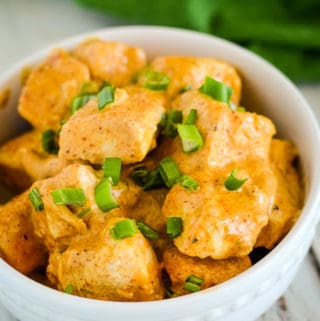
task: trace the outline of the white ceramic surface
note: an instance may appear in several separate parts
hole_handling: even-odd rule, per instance
[[[313,146],[319,146],[320,140],[316,120],[304,99],[292,84],[281,74],[263,60],[232,44],[216,38],[188,31],[155,27],[128,27],[102,30],[89,35],[79,36],[52,46],[70,48],[88,36],[96,36],[109,40],[117,40],[143,47],[150,57],[161,54],[175,54],[215,56],[226,60],[237,66],[244,78],[244,104],[250,108],[269,116],[275,121],[280,136],[294,141],[300,151],[302,167],[306,178],[306,203],[301,217],[286,238],[266,257],[254,266],[237,277],[216,287],[190,295],[173,299],[154,302],[132,303],[106,302],[86,299],[68,295],[47,288],[30,280],[9,267],[4,261],[0,260],[0,299],[6,307],[22,321],[99,321],[105,320],[160,321],[217,320],[232,321],[239,320],[250,321],[255,319],[275,301],[288,286],[310,245],[319,216],[316,210],[319,204],[320,156],[319,151]],[[19,89],[19,71],[24,65],[33,64],[48,54],[50,47],[23,61],[8,72],[0,77],[0,88],[9,87],[16,93]],[[2,138],[12,136],[17,128],[17,119],[15,111],[16,100],[13,94],[7,109],[0,111],[1,131]]]

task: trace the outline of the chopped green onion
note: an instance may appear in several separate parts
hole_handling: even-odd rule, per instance
[[[191,191],[193,191],[199,188],[199,186],[198,182],[194,180],[194,179],[187,175],[182,175],[177,179],[177,183],[178,183],[185,188]]]
[[[237,168],[235,167],[225,181],[224,185],[229,191],[233,191],[237,190],[245,183],[248,178],[238,179],[235,177],[237,170]]]
[[[71,106],[71,114],[73,114],[84,106],[92,99],[97,98],[97,96],[95,95],[80,95],[82,96],[78,96],[74,98],[73,98]]]
[[[203,146],[203,140],[196,126],[195,125],[183,124],[178,124],[177,127],[179,135],[181,139],[183,151],[187,153],[194,152],[192,151],[196,151],[199,149]]]
[[[57,131],[56,134],[59,138],[60,134],[60,133],[62,129],[62,128],[65,124],[66,122],[67,124],[67,120],[61,120],[60,123],[60,127]]]
[[[131,175],[135,183],[139,186],[143,187],[143,190],[147,190],[164,187],[165,186],[157,167],[149,172],[145,166],[139,166],[134,169]]]
[[[113,239],[119,240],[125,238],[134,236],[138,231],[138,229],[136,225],[135,220],[131,219],[125,219],[116,223],[113,228],[110,229],[110,233]]]
[[[111,177],[112,181],[112,183],[114,186],[118,185],[120,179],[121,165],[121,159],[119,158],[106,158],[104,162],[104,177]]]
[[[165,187],[164,182],[161,176],[158,168],[155,168],[149,173],[146,179],[146,181],[143,187],[144,192],[145,191],[157,188]]]
[[[166,231],[170,238],[172,238],[172,239],[178,236],[182,233],[182,219],[179,217],[168,217],[166,223]]]
[[[43,201],[42,201],[40,193],[37,188],[32,188],[29,194],[29,198],[33,206],[36,211],[41,211],[44,207]]]
[[[59,149],[57,142],[56,132],[54,130],[50,129],[45,131],[42,133],[42,148],[47,152],[51,154],[57,154]]]
[[[85,208],[87,209],[84,209],[76,215],[78,218],[82,218],[88,214],[90,211],[91,213],[91,209],[89,208]]]
[[[236,107],[236,111],[239,112],[246,112],[246,108],[241,106],[237,106],[239,107]]]
[[[75,205],[82,206],[86,203],[86,198],[84,192],[82,188],[63,188],[61,189],[57,189],[51,192],[51,195],[56,205]]]
[[[151,228],[151,227],[144,223],[143,221],[139,220],[137,223],[138,228],[143,235],[147,238],[151,240],[155,240],[159,239],[159,233]]]
[[[68,294],[72,294],[73,289],[73,285],[69,284],[66,286],[66,287],[64,292]]]
[[[153,90],[164,90],[168,87],[170,80],[168,76],[160,72],[155,71],[151,69],[145,69],[142,74],[143,86],[146,88]]]
[[[114,102],[114,87],[110,85],[109,85],[102,88],[97,95],[98,99],[98,109],[101,110],[106,107],[107,104]]]
[[[84,82],[81,88],[81,94],[93,94],[98,92],[99,91],[99,87],[97,82],[94,81]]]
[[[186,282],[190,282],[194,284],[200,285],[200,286],[204,283],[204,279],[196,276],[192,274],[188,276],[186,280]]]
[[[115,208],[118,208],[119,206],[114,198],[113,194],[112,193],[112,184],[111,179],[107,178],[104,178],[95,188],[95,200],[97,205],[101,211],[106,212]]]
[[[163,127],[166,125],[167,121],[167,115],[166,113],[162,113],[160,122],[159,123],[160,126]]]
[[[131,175],[135,183],[140,186],[144,186],[146,183],[148,175],[148,171],[146,167],[144,166],[140,166],[135,168],[134,169]]]
[[[160,123],[164,124],[161,134],[169,137],[173,138],[177,135],[177,131],[176,126],[175,124],[182,123],[183,117],[182,112],[178,110],[169,109],[164,117],[162,118]]]
[[[185,290],[189,292],[196,292],[201,290],[201,287],[198,285],[191,282],[185,282],[184,287]]]
[[[159,167],[158,169],[163,181],[168,188],[172,187],[180,176],[181,175],[178,167],[172,157],[168,156],[160,161]]]
[[[188,291],[189,292],[196,292],[200,290],[201,289],[201,285],[204,283],[204,279],[203,279],[191,274],[187,278],[184,285],[184,289]]]
[[[184,124],[187,124],[192,125],[196,123],[197,117],[197,110],[195,109],[191,109],[188,115],[186,120],[185,120]]]
[[[229,87],[223,83],[216,80],[207,76],[204,83],[199,89],[199,91],[211,97],[216,100],[229,104],[230,99],[232,94],[232,88]]]

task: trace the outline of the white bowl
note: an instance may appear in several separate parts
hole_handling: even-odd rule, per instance
[[[60,47],[70,49],[88,37],[99,37],[106,40],[119,41],[144,48],[149,56],[174,54],[179,55],[212,56],[228,61],[239,69],[244,81],[243,104],[271,118],[276,124],[279,136],[293,141],[299,149],[306,187],[305,204],[300,218],[284,240],[264,258],[252,267],[238,276],[224,283],[200,292],[172,299],[152,302],[128,303],[101,301],[72,296],[49,288],[31,280],[16,271],[0,259],[0,301],[21,321],[100,321],[104,320],[121,321],[127,320],[134,321],[199,321],[249,321],[254,320],[268,308],[285,290],[293,278],[311,243],[319,217],[318,209],[320,192],[320,136],[316,120],[309,106],[294,85],[284,76],[268,63],[249,52],[229,42],[210,36],[190,31],[159,27],[138,27],[109,28],[88,34],[81,35],[53,45],[22,61],[6,73],[0,76],[0,88],[10,88],[12,92],[9,104],[4,110],[0,110],[0,143],[22,129],[23,123],[17,115],[16,109],[17,99],[20,88],[20,72],[23,66],[37,63],[46,57],[52,48]]]

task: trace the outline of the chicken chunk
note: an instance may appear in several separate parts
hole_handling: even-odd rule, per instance
[[[141,192],[137,202],[130,211],[130,217],[131,217],[137,220],[141,220],[155,230],[161,232],[165,232],[165,225],[166,223],[163,217],[161,208],[163,204],[164,198],[167,192],[167,189],[158,189],[145,192]]]
[[[185,120],[191,109],[197,109],[197,117],[196,126],[202,136],[204,143],[200,150],[192,153],[183,153],[180,136],[178,136],[173,139],[167,137],[157,149],[155,157],[161,159],[166,156],[170,155],[174,158],[182,172],[189,174],[209,168],[220,167],[232,162],[250,157],[258,157],[264,159],[268,158],[270,144],[272,137],[275,133],[275,128],[272,122],[268,118],[249,112],[234,112],[225,104],[217,101],[195,90],[185,93],[177,98],[172,105],[173,109],[182,111]]]
[[[170,98],[173,98],[188,88],[199,88],[204,82],[207,75],[219,81],[224,83],[233,89],[231,100],[235,105],[239,104],[241,92],[241,80],[235,68],[223,61],[214,58],[206,57],[190,57],[168,56],[156,57],[151,63],[150,67],[154,70],[165,74],[170,78],[170,82],[166,92]]]
[[[250,159],[230,164],[222,168],[218,168],[210,172],[194,173],[193,177],[199,184],[199,188],[194,191],[190,191],[176,183],[167,195],[163,208],[163,213],[166,218],[179,216],[182,220],[183,228],[182,234],[173,240],[179,251],[187,255],[202,258],[210,257],[214,259],[223,259],[231,257],[242,257],[248,255],[252,250],[256,242],[257,237],[263,227],[267,225],[274,201],[277,184],[275,177],[268,162],[258,159]],[[237,178],[248,178],[241,188],[235,191],[229,191],[223,183],[235,167],[238,167]]]
[[[44,209],[39,212],[33,212],[32,217],[35,228],[35,232],[39,237],[43,239],[50,252],[63,249],[68,245],[72,237],[84,234],[91,230],[98,230],[102,228],[107,220],[114,216],[122,216],[126,214],[126,209],[134,204],[138,198],[139,188],[129,181],[120,183],[112,189],[113,195],[120,207],[112,210],[107,215],[100,211],[96,203],[94,194],[95,188],[101,180],[101,175],[93,170],[89,166],[77,164],[72,164],[62,170],[60,174],[46,180],[38,181],[33,184],[32,188],[37,188],[44,204]],[[55,189],[70,188],[82,188],[86,197],[86,202],[82,207],[78,206],[73,206],[57,205],[50,194]],[[82,217],[86,212],[88,213]]]
[[[70,114],[70,107],[72,99],[79,93],[83,83],[88,81],[90,78],[88,67],[79,61],[70,56],[62,50],[57,50],[52,53],[44,62],[32,71],[22,91],[19,103],[18,110],[21,116],[31,123],[34,127],[42,130],[51,128],[55,129],[59,128],[61,121],[67,118]]]
[[[68,285],[72,285],[73,289],[73,294],[90,298],[119,301],[140,301],[155,300],[163,298],[163,291],[160,279],[160,266],[149,242],[148,242],[139,231],[131,237],[116,240],[111,236],[110,229],[124,218],[114,218],[108,222],[104,229],[96,234],[89,234],[81,238],[73,240],[67,250],[62,253],[56,252],[51,255],[47,272],[49,278],[60,290],[64,290]]]
[[[292,163],[298,154],[296,148],[289,142],[284,140],[274,139],[271,144],[270,156],[273,169],[278,181],[278,186],[274,205],[269,220],[268,224],[260,233],[255,247],[264,247],[271,249],[283,238],[292,227],[300,213],[302,205],[303,192],[300,179],[298,174]]]
[[[193,275],[203,280],[203,284],[201,285],[201,289],[204,289],[226,281],[234,277],[247,269],[251,266],[250,258],[247,256],[240,258],[232,258],[221,260],[214,260],[210,258],[201,259],[185,255],[181,253],[175,248],[170,248],[164,251],[163,260],[163,265],[169,276],[172,284],[171,288],[175,294],[181,295],[189,292],[184,289],[185,282],[190,275]]]
[[[26,192],[16,197],[0,207],[0,256],[16,269],[22,273],[27,274],[31,272],[38,267],[44,266],[46,264],[47,256],[46,249],[38,237],[34,234],[32,221],[31,220],[31,205]]]
[[[122,87],[131,83],[138,71],[146,65],[146,54],[142,49],[134,47],[130,47],[121,43],[103,41],[103,40],[97,39],[86,41],[81,44],[73,51],[73,55],[88,66],[91,74],[94,79],[105,81],[110,83],[117,87]]]
[[[116,89],[115,94],[115,101],[102,110],[98,111],[98,103],[96,99],[92,99],[83,108],[76,112],[62,128],[60,135],[60,149],[59,156],[65,159],[72,160],[78,159],[87,160],[92,163],[97,164],[102,163],[106,157],[117,157],[121,158],[123,164],[135,163],[144,159],[147,153],[156,146],[156,139],[157,127],[164,109],[164,100],[163,96],[155,92],[145,89],[137,87],[128,87],[125,89]]]
[[[31,130],[11,140],[0,147],[0,174],[1,180],[9,186],[18,191],[22,191],[29,187],[34,181],[53,176],[60,172],[69,162],[59,158],[55,155],[51,155],[43,151],[41,144],[41,133],[35,130]]]

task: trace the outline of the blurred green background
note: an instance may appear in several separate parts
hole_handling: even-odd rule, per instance
[[[186,28],[201,31],[234,41],[262,56],[275,65],[294,81],[299,82],[309,82],[320,81],[320,0],[271,0],[265,1],[251,0],[159,0],[74,0],[79,4],[122,19],[131,23],[172,26]]]

